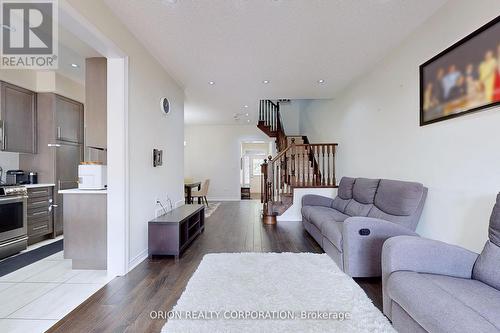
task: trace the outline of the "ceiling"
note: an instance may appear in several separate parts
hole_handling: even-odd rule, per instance
[[[74,35],[59,25],[58,38],[59,48],[58,53],[59,59],[58,63],[59,67],[56,71],[62,75],[83,84],[85,80],[85,58],[92,57],[101,57],[101,55]],[[73,67],[72,64],[78,65],[78,67]]]
[[[266,98],[310,99],[331,98],[354,79],[371,68],[447,1],[445,0],[205,0],[105,0],[108,5],[124,23],[185,89],[185,123],[190,124],[231,124],[235,113],[249,113],[251,121],[256,121],[258,100]],[[321,79],[326,81],[321,84],[317,81]]]

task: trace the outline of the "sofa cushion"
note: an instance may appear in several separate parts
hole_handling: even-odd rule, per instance
[[[353,188],[353,198],[360,203],[367,204],[373,204],[375,196],[380,180],[378,179],[356,178]]]
[[[342,177],[339,184],[338,191],[338,195],[340,198],[348,200],[348,199],[352,199],[353,195],[353,187],[355,182],[355,178],[346,177]]]
[[[353,199],[349,203],[344,211],[345,214],[351,216],[359,216],[363,217],[367,216],[373,206],[373,204],[366,204],[360,203]]]
[[[413,182],[409,182],[381,179],[374,201],[375,205],[384,212],[391,215],[402,216],[410,216],[415,212],[424,194],[424,188],[422,184]]]
[[[326,222],[341,222],[350,217],[334,209],[326,207],[318,206],[306,206],[302,208],[302,214],[308,221],[314,225],[320,230],[322,230],[322,224]]]
[[[343,222],[326,222],[328,223],[323,223],[321,231],[323,236],[327,238],[337,249],[339,252],[343,252],[342,245],[342,236]]]
[[[500,291],[500,248],[496,245],[489,241],[487,241],[485,245],[474,266],[473,271],[472,277]]]
[[[500,192],[497,196],[495,206],[494,206],[492,214],[490,218],[489,231],[489,238],[492,243],[498,246],[500,246]]]
[[[310,216],[312,211],[315,210],[312,208],[317,208],[314,206],[303,206],[301,209],[301,213],[304,219],[310,220]]]
[[[420,325],[429,332],[497,332],[500,328],[500,317],[497,312],[500,307],[500,291],[476,280],[456,278],[447,276],[428,274],[423,274],[407,271],[399,271],[391,274],[387,282],[387,288],[388,296],[397,303]]]
[[[333,200],[332,207],[333,208],[343,213],[345,213],[345,210],[347,206],[352,199],[343,199],[338,196]]]

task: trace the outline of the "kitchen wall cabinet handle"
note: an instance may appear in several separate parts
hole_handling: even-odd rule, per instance
[[[59,125],[57,128],[57,139],[61,139],[61,128]]]
[[[48,144],[48,147],[61,147],[61,145],[59,144]]]

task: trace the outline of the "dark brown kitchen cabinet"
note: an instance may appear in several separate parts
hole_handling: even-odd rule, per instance
[[[5,151],[23,153],[36,153],[37,144],[36,143],[37,136],[36,93],[32,91],[10,84],[6,82],[0,81],[0,150]]]
[[[47,238],[54,237],[54,227],[53,210],[54,206],[53,195],[53,187],[35,187],[33,188],[28,188],[27,213],[27,222],[28,244],[33,244]]]
[[[56,120],[56,139],[58,140],[76,143],[83,143],[83,135],[84,113],[83,105],[80,103],[59,95],[55,95]]]
[[[20,169],[27,170],[36,170],[38,174],[38,182],[56,184],[53,195],[54,206],[53,210],[54,228],[55,235],[63,234],[63,201],[59,190],[78,187],[78,166],[83,160],[83,134],[83,105],[76,101],[51,93],[37,93],[38,153],[33,155],[27,154],[20,155],[19,162]]]

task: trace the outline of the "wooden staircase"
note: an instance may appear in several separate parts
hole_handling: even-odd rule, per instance
[[[281,118],[279,101],[260,100],[258,128],[269,136],[276,139],[277,156],[269,156],[261,166],[262,175],[261,180],[261,201],[263,205],[263,221],[267,224],[276,224],[276,217],[284,213],[293,203],[293,193],[295,188],[330,188],[337,187],[335,175],[335,163],[336,143],[311,144],[306,136],[286,136]]]

